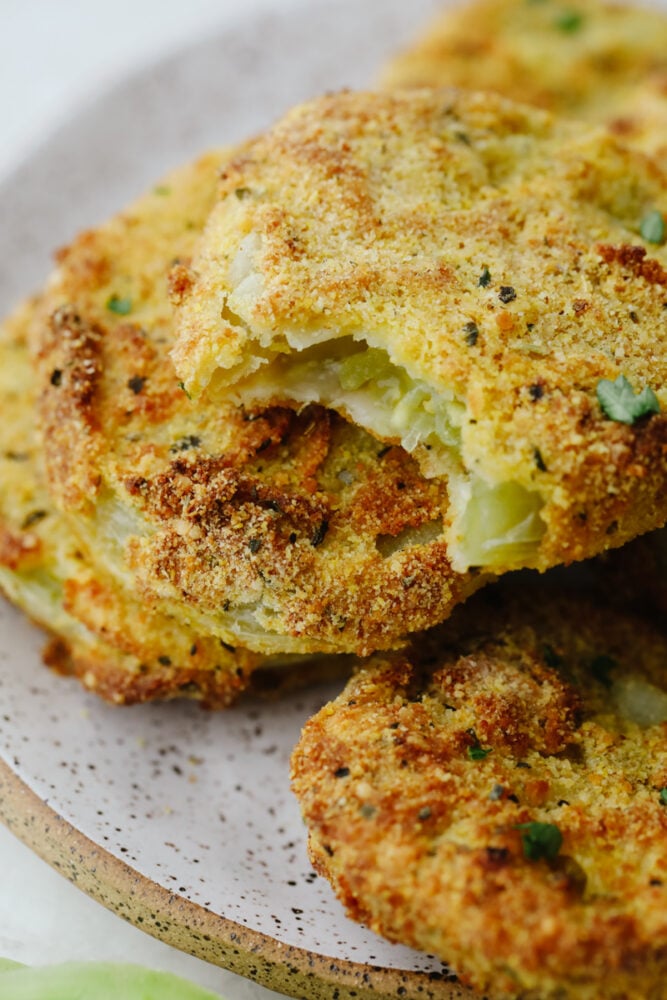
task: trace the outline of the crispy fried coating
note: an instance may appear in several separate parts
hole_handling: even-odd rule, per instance
[[[667,69],[659,73],[655,73],[646,80],[632,88],[611,117],[605,120],[609,128],[621,141],[630,143],[664,162],[667,151]]]
[[[531,577],[506,589],[504,581],[474,597],[412,654],[376,655],[348,684],[344,692],[307,723],[292,760],[292,780],[308,827],[310,856],[319,872],[329,879],[351,917],[392,939],[435,954],[452,964],[463,980],[482,991],[538,998],[567,997],[603,1000],[656,1000],[664,995],[667,951],[667,637],[643,619],[624,615],[577,595],[557,594]]]
[[[448,482],[454,514],[448,537],[455,567],[481,566],[501,571],[527,565],[538,568],[586,558],[663,523],[667,514],[667,416],[646,409],[632,424],[610,418],[596,395],[601,382],[627,379],[632,394],[656,392],[653,410],[667,403],[664,329],[667,274],[663,213],[667,212],[667,177],[656,164],[599,129],[563,121],[495,96],[447,89],[329,95],[297,108],[225,166],[216,204],[191,267],[177,269],[174,278],[179,330],[173,361],[189,392],[255,404],[320,402],[333,407],[383,440],[412,450],[425,473]]]
[[[494,91],[515,100],[533,104],[558,114],[594,121],[612,123],[651,153],[665,145],[664,133],[667,126],[667,101],[663,88],[667,65],[667,18],[661,9],[590,0],[526,2],[522,0],[474,0],[446,7],[411,46],[391,60],[382,72],[382,85],[387,88],[454,85],[466,88]]]
[[[48,307],[34,334],[41,382],[40,410],[50,491],[74,528],[111,575],[154,607],[205,633],[266,654],[363,653],[400,644],[405,633],[436,623],[482,582],[482,575],[453,573],[444,536],[450,511],[446,485],[424,479],[413,460],[398,448],[383,448],[375,439],[321,408],[250,410],[189,399],[173,370],[168,353],[174,339],[166,277],[176,261],[187,262],[215,198],[219,153],[213,153],[169,179],[101,228],[84,233],[59,255],[59,268],[49,284]]]
[[[0,590],[52,635],[45,654],[46,662],[60,672],[76,676],[83,685],[110,702],[120,704],[179,697],[194,698],[215,709],[227,706],[248,686],[255,670],[270,667],[270,659],[239,649],[225,648],[217,639],[155,611],[101,570],[54,504],[46,488],[40,439],[35,424],[35,375],[26,343],[27,331],[42,307],[41,302],[28,302],[0,326],[0,387],[2,399],[0,429]]]

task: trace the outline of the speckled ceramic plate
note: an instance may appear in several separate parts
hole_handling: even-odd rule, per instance
[[[288,786],[288,758],[303,722],[334,690],[315,690],[271,706],[247,704],[222,714],[209,714],[187,703],[113,710],[86,694],[74,683],[52,675],[40,664],[41,635],[0,600],[0,816],[28,844],[91,895],[147,931],[180,948],[289,994],[328,997],[391,995],[450,998],[464,995],[436,959],[391,946],[346,919],[325,882],[315,877],[308,864],[303,826]],[[267,123],[296,101],[327,89],[370,84],[382,60],[435,7],[435,0],[341,0],[257,18],[153,66],[85,107],[8,180],[0,191],[3,254],[0,290],[1,313],[44,280],[52,251],[80,228],[103,219],[167,170],[207,147],[235,141]]]

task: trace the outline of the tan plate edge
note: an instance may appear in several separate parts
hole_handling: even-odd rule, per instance
[[[479,1000],[479,996],[442,975],[387,969],[329,958],[292,946],[246,928],[164,889],[94,843],[46,804],[0,758],[0,819],[21,841],[77,887],[129,923],[179,949],[287,995],[318,1000],[387,1000],[398,997],[426,1000]]]

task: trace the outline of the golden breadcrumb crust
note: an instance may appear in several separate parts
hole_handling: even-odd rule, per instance
[[[664,158],[667,154],[667,69],[652,75],[642,83],[638,84],[629,91],[627,97],[619,104],[611,118],[605,120],[609,128],[621,141],[629,143],[655,157],[664,163]]]
[[[34,325],[41,384],[40,408],[50,489],[76,530],[109,570],[147,601],[193,627],[263,653],[366,652],[398,645],[406,632],[435,624],[483,581],[479,574],[454,574],[444,536],[450,508],[445,484],[424,480],[413,461],[398,448],[384,449],[375,439],[319,408],[249,412],[235,406],[191,401],[178,382],[168,355],[173,339],[166,277],[175,260],[187,260],[215,197],[218,152],[181,171],[101,228],[84,233],[62,252],[47,295],[50,315]]]
[[[329,879],[351,917],[392,939],[428,951],[451,963],[464,981],[480,990],[535,998],[566,997],[606,1000],[657,1000],[664,995],[667,955],[667,638],[647,622],[592,603],[582,596],[557,594],[530,576],[508,590],[500,583],[473,598],[411,655],[375,656],[348,684],[344,692],[307,723],[292,760],[292,780],[308,827],[311,858],[318,871]],[[547,824],[547,839],[559,831],[563,843],[545,854],[533,847],[546,830],[530,824]]]
[[[559,0],[474,0],[451,5],[442,11],[412,45],[389,61],[381,76],[385,88],[453,85],[471,89],[493,91],[515,100],[533,104],[558,114],[598,122],[616,120],[622,107],[624,117],[633,122],[632,130],[645,149],[654,150],[666,141],[661,136],[667,123],[667,100],[660,98],[660,80],[667,71],[667,18],[661,9],[588,0],[564,3]],[[652,117],[658,129],[649,128]]]
[[[0,387],[1,391],[0,460],[0,589],[35,621],[54,634],[45,654],[46,662],[63,673],[74,675],[88,688],[112,703],[119,704],[178,697],[194,698],[213,708],[227,707],[249,684],[254,670],[267,664],[266,657],[221,646],[220,641],[154,611],[99,569],[52,501],[46,489],[39,435],[35,423],[35,374],[26,344],[26,333],[42,303],[29,301],[0,326]]]
[[[213,378],[214,395],[268,357],[298,353],[295,346],[348,336],[384,351],[394,364],[439,393],[451,393],[464,407],[460,452],[463,469],[490,484],[511,482],[541,496],[546,531],[532,565],[538,568],[589,556],[663,523],[667,514],[667,417],[662,413],[629,426],[607,418],[595,394],[600,380],[626,376],[635,392],[651,386],[665,406],[667,371],[664,331],[667,299],[667,255],[664,246],[643,241],[639,227],[649,212],[667,212],[667,178],[654,162],[616,142],[609,132],[556,120],[546,113],[493,96],[445,89],[378,94],[339,93],[297,108],[224,167],[219,196],[191,268],[177,271],[179,338],[172,356],[188,390],[199,394]],[[414,453],[427,469],[431,455],[422,447]],[[272,398],[278,403],[285,394],[277,377]]]

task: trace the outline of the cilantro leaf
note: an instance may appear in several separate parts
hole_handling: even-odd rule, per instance
[[[631,425],[643,417],[660,412],[660,405],[656,394],[650,387],[646,387],[636,394],[628,380],[622,374],[613,382],[606,379],[600,380],[597,386],[596,392],[599,403],[606,416],[615,421]]]
[[[558,854],[562,845],[563,838],[559,828],[554,824],[538,822],[529,822],[516,826],[517,830],[521,831],[521,835],[524,855],[529,860],[539,860],[543,858],[547,860],[554,860]]]

